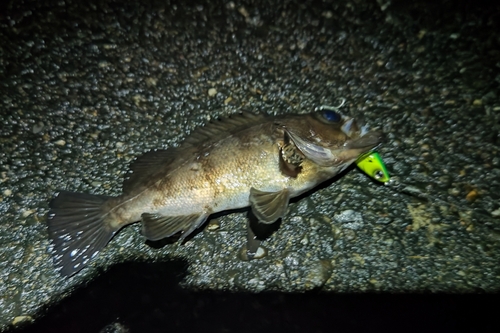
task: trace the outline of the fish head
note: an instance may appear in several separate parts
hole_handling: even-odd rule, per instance
[[[329,109],[325,109],[295,118],[295,120],[283,124],[284,131],[290,140],[305,157],[317,164],[321,166],[328,167],[332,166],[339,167],[346,167],[357,159],[360,155],[372,150],[381,143],[383,136],[381,132],[375,131],[370,131],[367,125],[362,122]]]

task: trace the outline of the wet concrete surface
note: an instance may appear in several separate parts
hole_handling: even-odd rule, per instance
[[[273,330],[303,331],[309,325],[317,331],[328,331],[329,319],[343,327],[363,329],[382,320],[385,307],[400,314],[395,322],[414,319],[403,314],[405,309],[438,320],[443,328],[465,328],[485,299],[468,296],[394,298],[376,296],[372,293],[496,293],[500,285],[499,121],[500,47],[498,6],[457,2],[406,4],[402,1],[283,2],[124,2],[20,1],[2,5],[0,16],[0,112],[3,120],[0,132],[0,328],[5,329],[79,331],[121,331],[156,324],[176,330],[238,331]],[[206,121],[244,109],[271,114],[306,113],[320,105],[335,105],[341,97],[347,100],[341,112],[364,117],[371,126],[383,130],[387,139],[379,151],[401,189],[376,184],[355,168],[292,203],[279,229],[264,242],[269,256],[257,261],[241,262],[236,253],[245,240],[246,211],[214,217],[181,247],[174,243],[145,244],[138,224],[123,229],[91,266],[66,280],[53,269],[45,222],[49,201],[59,189],[118,196],[129,161],[147,150],[175,146]],[[489,328],[487,310],[476,323]],[[316,325],[307,321],[316,314]]]

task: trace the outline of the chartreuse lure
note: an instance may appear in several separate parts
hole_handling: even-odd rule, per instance
[[[389,174],[381,157],[377,152],[367,152],[369,153],[362,154],[356,161],[357,166],[370,177],[380,182],[385,183],[389,182],[390,178]]]
[[[464,211],[471,212],[470,208],[465,207],[460,203],[443,200],[434,195],[427,193],[418,186],[405,184],[400,182],[397,176],[396,176],[391,179],[382,159],[378,153],[373,151],[361,155],[356,161],[357,166],[370,177],[382,183],[388,188],[396,192],[407,195],[427,201],[434,204],[438,203],[444,207],[449,206],[458,211]],[[475,210],[474,213],[483,219],[487,219],[491,218],[491,214]]]

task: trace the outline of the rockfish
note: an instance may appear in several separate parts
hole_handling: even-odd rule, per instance
[[[130,177],[124,181],[122,195],[113,197],[61,191],[50,203],[48,218],[48,232],[54,247],[53,254],[55,265],[64,276],[71,276],[79,271],[102,250],[111,238],[124,226],[140,221],[143,235],[152,242],[180,233],[180,242],[204,223],[212,213],[251,206],[252,214],[262,223],[271,224],[284,216],[290,199],[307,191],[338,174],[356,160],[360,155],[373,149],[381,142],[382,136],[381,132],[372,131],[352,118],[330,110],[321,110],[310,114],[273,116],[259,115],[245,112],[214,121],[196,130],[177,148],[151,151],[137,158],[130,166]],[[248,240],[246,253],[249,260],[253,257],[260,243],[248,224]]]

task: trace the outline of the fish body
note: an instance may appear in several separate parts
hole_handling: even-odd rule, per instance
[[[370,132],[353,119],[329,110],[323,110],[312,114],[300,115],[267,116],[243,113],[211,123],[197,130],[178,148],[148,152],[132,162],[130,177],[124,181],[123,194],[117,197],[100,196],[62,191],[51,201],[48,219],[48,232],[54,246],[54,262],[64,276],[73,275],[86,265],[102,249],[118,230],[129,224],[141,221],[143,235],[150,240],[157,240],[180,233],[181,240],[198,228],[213,213],[250,206],[254,214],[261,223],[273,223],[285,214],[289,199],[313,188],[322,182],[333,177],[380,143],[381,133]]]

